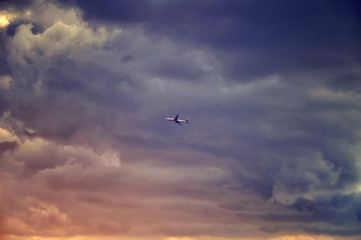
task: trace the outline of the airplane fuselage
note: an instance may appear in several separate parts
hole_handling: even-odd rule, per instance
[[[183,120],[178,118],[178,113],[175,118],[167,118],[165,119],[169,121],[173,121],[173,122],[178,124],[181,125],[183,124],[181,123],[185,123],[189,124],[189,120],[187,119],[188,120]]]

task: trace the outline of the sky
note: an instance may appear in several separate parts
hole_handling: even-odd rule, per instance
[[[0,239],[9,240],[295,240],[355,240],[361,237],[361,8],[359,1],[317,0],[236,0],[139,0],[103,1],[69,0],[0,0]],[[164,120],[177,114],[182,119],[190,119],[190,124],[178,125]]]

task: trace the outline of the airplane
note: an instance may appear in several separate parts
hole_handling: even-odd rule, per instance
[[[189,119],[184,120],[178,119],[178,115],[180,114],[177,114],[175,118],[166,118],[166,120],[171,121],[172,121],[176,124],[177,122],[177,124],[182,125],[181,123],[185,123],[189,124]]]

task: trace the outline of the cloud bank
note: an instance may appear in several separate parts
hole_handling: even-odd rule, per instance
[[[361,234],[360,130],[361,126],[360,83],[360,15],[357,1],[314,3],[306,1],[204,1],[143,1],[135,3],[128,1],[53,1],[38,0],[25,3],[21,1],[0,1],[0,14],[10,20],[0,30],[0,201],[0,236],[5,239],[72,239],[79,236],[83,239],[156,239],[173,240],[234,239],[358,239]],[[178,114],[183,118],[190,118],[190,126],[175,126],[164,119]]]

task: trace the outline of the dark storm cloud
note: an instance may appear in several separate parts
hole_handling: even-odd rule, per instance
[[[79,0],[73,2],[83,10],[85,19],[91,21],[95,19],[114,22],[121,24],[139,24],[145,27],[150,33],[158,32],[171,36],[175,39],[201,44],[220,50],[219,55],[227,67],[223,74],[236,79],[248,78],[278,72],[285,72],[303,69],[315,69],[348,64],[352,61],[360,61],[360,47],[361,35],[358,30],[360,26],[360,13],[358,9],[359,5],[358,1],[319,1],[315,2],[305,1],[237,1],[208,1],[204,2],[186,1],[145,1],[135,3],[131,1],[94,1],[90,2]]]
[[[337,194],[327,199],[320,199],[310,200],[303,198],[299,198],[289,207],[296,209],[297,211],[305,213],[308,217],[308,221],[324,221],[329,222],[335,225],[342,225],[348,223],[353,223],[357,225],[357,222],[359,222],[358,216],[360,211],[360,195],[353,194],[347,195]]]
[[[263,215],[259,216],[262,220],[277,223],[297,223],[296,228],[303,230],[309,233],[324,234],[335,236],[352,236],[360,234],[359,226],[360,222],[359,216],[361,207],[360,204],[360,194],[352,194],[346,195],[340,194],[336,194],[330,197],[323,197],[312,200],[304,198],[297,198],[293,204],[289,206],[289,210],[296,211],[299,213],[292,212],[282,213],[282,212]],[[330,223],[334,226],[333,228],[309,227],[302,224],[311,223],[315,224],[318,222]],[[276,232],[283,228],[282,226],[275,226],[263,228],[261,229],[267,232]],[[343,226],[343,229],[338,227]]]
[[[101,19],[110,20],[115,20],[120,21],[124,23],[139,23],[147,20],[154,16],[154,4],[150,1],[142,0],[137,2],[127,1],[116,1],[118,2],[110,1],[105,1],[103,2],[99,1],[95,1],[90,3],[85,1],[73,1],[81,7],[87,10],[85,17],[90,17],[95,16]]]
[[[6,151],[13,150],[11,149],[16,149],[17,145],[18,146],[17,142],[11,142],[7,141],[5,142],[0,142],[0,154]]]
[[[0,42],[0,73],[1,75],[5,75],[5,74],[9,73],[9,69],[7,65],[6,59],[5,55],[6,57],[5,51],[6,53],[6,49],[2,42]]]
[[[31,6],[34,2],[34,0],[25,1],[23,0],[0,0],[0,10],[7,9],[16,10],[14,9],[20,10],[25,9],[27,7]]]
[[[7,106],[8,104],[4,97],[4,94],[1,94],[0,97],[0,111],[1,113],[6,110],[8,106]],[[5,90],[2,89],[0,89],[0,93],[1,93]]]
[[[361,91],[360,80],[361,80],[359,75],[356,73],[354,73],[349,71],[340,74],[332,81],[330,81],[329,86],[334,89],[338,89],[343,91],[354,92],[360,93]]]
[[[32,82],[30,71],[27,72],[29,81],[24,83],[25,85],[19,84],[14,88],[12,93],[8,94],[9,99],[18,103],[17,105],[12,105],[11,111],[13,115],[21,119],[25,119],[29,127],[37,129],[37,133],[43,136],[58,136],[67,138],[80,129],[95,124],[101,126],[108,125],[108,117],[112,115],[111,110],[115,108],[131,109],[133,110],[139,107],[139,102],[134,101],[136,96],[130,93],[128,86],[136,88],[127,75],[115,74],[107,71],[106,69],[99,67],[93,63],[77,63],[63,56],[57,56],[48,60],[49,67],[43,73],[44,81],[42,82],[44,91],[35,95],[28,91],[39,77],[39,73],[36,68],[32,70],[34,79]],[[48,120],[46,124],[38,121],[39,117]],[[123,90],[123,85],[126,85]]]

